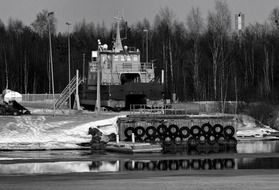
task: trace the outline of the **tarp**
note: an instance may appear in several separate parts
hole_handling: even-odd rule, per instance
[[[19,93],[18,92],[7,89],[5,89],[2,94],[5,102],[10,102],[8,101],[14,100],[18,102],[22,102],[22,95]]]

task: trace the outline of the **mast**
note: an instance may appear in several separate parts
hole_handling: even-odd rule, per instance
[[[114,51],[117,52],[123,51],[123,48],[121,40],[120,31],[120,22],[121,18],[117,17],[114,17],[115,20],[116,18],[116,25],[117,23],[116,32],[116,39],[114,43]]]

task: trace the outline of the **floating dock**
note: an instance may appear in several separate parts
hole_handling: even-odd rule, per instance
[[[109,142],[106,146],[105,150],[109,151],[125,153],[154,153],[161,152],[163,149],[161,145],[160,144],[142,143],[124,142],[118,142],[120,143],[113,142]]]

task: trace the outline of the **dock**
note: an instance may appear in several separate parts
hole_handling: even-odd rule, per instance
[[[120,141],[119,143],[113,142],[109,142],[106,146],[105,150],[108,151],[124,153],[157,153],[162,151],[163,149],[161,145],[159,144],[144,143],[140,143],[136,142],[137,143],[130,142],[126,142]]]

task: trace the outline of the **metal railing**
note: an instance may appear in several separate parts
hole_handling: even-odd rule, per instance
[[[181,109],[175,109],[171,108],[171,106],[167,104],[158,106],[154,106],[150,107],[145,104],[131,104],[130,107],[130,115],[140,114],[141,115],[150,114],[157,115],[155,114],[162,115],[182,115],[189,114],[190,112],[189,110]]]
[[[47,93],[43,94],[22,94],[22,101],[31,102],[35,101],[39,101],[52,100],[53,98],[53,94],[50,94]],[[57,99],[60,95],[61,94],[55,94],[55,99]]]

